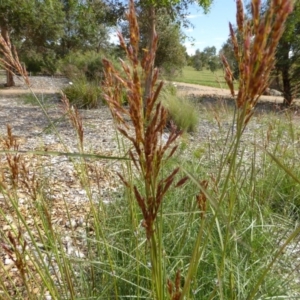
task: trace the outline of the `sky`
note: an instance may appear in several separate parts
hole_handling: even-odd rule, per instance
[[[188,19],[194,26],[194,28],[189,28],[187,29],[183,28],[183,32],[189,37],[193,38],[193,41],[186,40],[185,46],[189,55],[193,55],[198,48],[201,51],[206,47],[216,46],[218,52],[222,46],[228,38],[229,34],[229,27],[228,25],[230,21],[234,26],[236,23],[236,4],[235,0],[214,0],[209,13],[204,14],[202,8],[196,5],[191,6],[189,10],[190,14],[189,13]]]

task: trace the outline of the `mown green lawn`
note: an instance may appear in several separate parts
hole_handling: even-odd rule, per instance
[[[217,70],[214,74],[210,70],[204,69],[202,71],[198,71],[194,69],[194,68],[190,66],[187,66],[183,68],[182,73],[172,79],[173,81],[189,83],[220,88],[227,88],[227,85],[224,78],[223,70],[221,69]]]

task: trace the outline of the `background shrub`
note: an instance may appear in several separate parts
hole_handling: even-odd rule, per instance
[[[92,51],[83,52],[81,51],[77,51],[75,52],[70,52],[60,63],[60,71],[64,74],[69,78],[73,80],[77,77],[83,75],[90,81],[95,81],[93,80],[99,81],[102,79],[103,73],[103,65],[102,60],[104,57],[107,58],[107,54],[104,54],[100,52]]]
[[[77,51],[75,52],[70,52],[64,59],[60,61],[60,72],[62,73],[71,80],[73,84],[64,89],[63,91],[67,96],[71,104],[79,108],[97,108],[101,102],[101,83],[103,75],[103,66],[102,59],[107,56],[102,53],[98,53],[95,51],[89,51],[85,52]],[[124,95],[124,103],[126,103],[126,98]]]
[[[26,68],[27,71],[32,75],[42,74],[45,75],[53,75],[56,73],[59,66],[59,61],[57,57],[57,56],[53,50],[47,49],[47,51],[41,53],[37,53],[36,51],[31,49],[31,50],[26,52],[21,55],[20,56],[21,61],[25,64]]]

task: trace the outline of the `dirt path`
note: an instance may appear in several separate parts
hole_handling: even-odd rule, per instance
[[[58,89],[47,89],[39,88],[41,89],[36,88],[29,90],[31,89],[18,89],[11,88],[7,89],[4,89],[0,90],[0,96],[3,96],[20,95],[33,93],[36,94],[53,94],[60,93],[60,90]]]
[[[15,87],[9,88],[0,88],[0,97],[28,94],[32,92],[36,94],[56,94],[61,92],[61,88],[69,84],[69,80],[66,78],[39,77],[38,77],[31,77],[30,79],[32,83],[32,88],[30,91],[24,84],[20,83]],[[225,89],[205,86],[194,84],[178,82],[173,82],[177,87],[180,95],[208,96],[225,97],[231,97],[229,89]],[[261,96],[260,101],[263,102],[271,102],[279,104],[283,102],[283,97],[273,96]],[[295,101],[299,106],[300,102],[300,98]]]
[[[214,96],[227,97],[231,97],[229,90],[225,89],[211,87],[192,84],[175,82],[176,86],[177,84],[179,94],[184,96],[193,94],[195,96],[209,95]],[[44,88],[34,88],[30,90],[29,89],[12,88],[0,89],[0,96],[9,96],[29,94],[32,92],[36,94],[57,94],[61,92],[61,90],[57,88],[46,89]],[[260,100],[278,103],[282,103],[283,99],[282,97],[270,96],[261,96]]]
[[[173,82],[177,87],[179,91],[179,94],[183,95],[187,95],[192,94],[196,96],[207,95],[217,96],[224,97],[231,97],[231,95],[229,89],[224,89],[193,84],[178,82]],[[282,103],[283,101],[283,97],[281,96],[261,96],[260,99],[262,101],[278,103]],[[297,99],[297,102],[299,102],[299,99]]]

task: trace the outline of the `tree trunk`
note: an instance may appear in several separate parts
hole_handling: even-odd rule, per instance
[[[5,86],[8,87],[10,87],[15,86],[14,77],[13,79],[13,74],[7,70],[6,73],[6,82]]]
[[[289,74],[289,68],[287,67],[281,69],[282,78],[283,86],[283,90],[284,100],[283,104],[286,106],[290,106],[292,104],[293,100],[293,96]]]
[[[293,98],[291,81],[290,76],[291,65],[290,56],[289,58],[291,48],[291,44],[287,42],[282,42],[279,47],[277,51],[277,61],[276,66],[281,76],[282,80],[282,89],[284,98],[283,103],[284,106],[289,106],[292,104]]]
[[[15,86],[14,78],[13,75],[12,70],[7,69],[6,72],[6,82],[5,86],[10,87]],[[3,38],[8,45],[10,45],[10,43],[8,43],[8,31],[7,26],[3,25],[2,25],[0,29],[1,29],[1,34]]]
[[[149,8],[149,19],[150,23],[149,30],[148,39],[149,37],[148,46],[148,51],[154,55],[154,58],[148,70],[146,70],[147,72],[146,76],[144,94],[143,101],[144,113],[146,112],[147,100],[151,95],[152,91],[152,80],[154,67],[155,53],[153,53],[153,41],[155,33],[155,9],[152,5]]]

